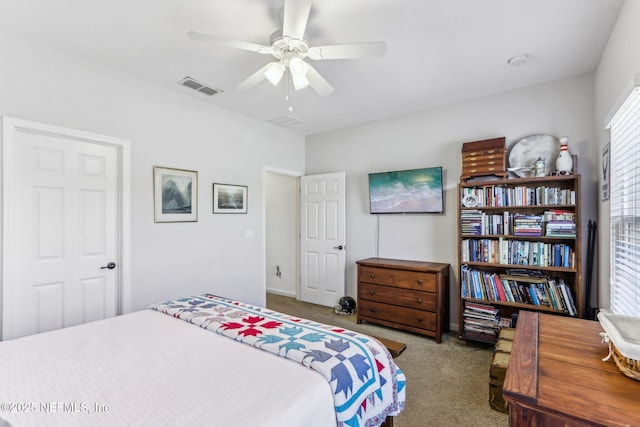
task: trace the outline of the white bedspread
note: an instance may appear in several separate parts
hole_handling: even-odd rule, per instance
[[[336,426],[332,392],[325,379],[318,373],[280,357],[253,348],[151,310],[144,310],[114,318],[0,343],[0,427],[3,419],[15,426],[178,426],[186,425],[223,426],[292,426]]]

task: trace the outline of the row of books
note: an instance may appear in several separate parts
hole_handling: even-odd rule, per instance
[[[575,268],[575,253],[573,247],[567,244],[532,241],[527,241],[499,238],[498,240],[492,239],[462,239],[461,244],[461,254],[462,262],[481,262],[508,265]]]
[[[572,221],[556,221],[548,221],[545,226],[545,235],[549,237],[576,237],[576,224]]]
[[[493,273],[476,269],[463,265],[461,269],[461,297],[491,301],[523,303],[538,306],[545,306],[556,310],[565,312],[576,317],[577,313],[571,290],[563,279],[547,278],[534,278]]]
[[[490,305],[466,301],[464,306],[463,317],[463,324],[465,332],[469,332],[494,336],[498,335],[500,328],[505,327],[514,327],[511,317],[501,317],[497,308]]]
[[[478,200],[478,207],[498,207],[521,206],[562,205],[575,205],[575,191],[558,187],[540,186],[499,186],[487,185],[487,186],[463,188],[463,192],[462,197],[471,194],[475,195]]]
[[[474,209],[469,209],[461,211],[461,231],[463,235],[507,235],[528,236],[575,237],[576,229],[573,212],[563,211],[557,211],[562,213],[547,211],[540,215],[511,214],[507,210],[500,214],[490,214]]]
[[[543,232],[543,215],[514,215],[513,220],[513,235],[522,236],[542,236]]]

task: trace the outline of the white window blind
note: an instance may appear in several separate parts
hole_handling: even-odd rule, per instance
[[[636,85],[614,116],[609,124],[611,131],[610,197],[611,233],[611,309],[614,313],[635,316],[640,316],[640,87]]]

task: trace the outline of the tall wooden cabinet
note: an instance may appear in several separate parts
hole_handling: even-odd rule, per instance
[[[370,258],[358,261],[358,299],[357,322],[367,321],[433,337],[440,343],[444,332],[448,331],[449,318],[448,313],[448,290],[449,264],[381,258]]]
[[[459,205],[458,213],[459,281],[459,338],[492,343],[496,341],[499,327],[514,326],[520,309],[578,317],[582,317],[584,307],[581,270],[580,201],[580,174],[534,178],[523,178],[462,182],[458,185]]]

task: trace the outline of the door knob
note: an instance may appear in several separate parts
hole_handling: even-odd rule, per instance
[[[343,245],[339,245],[339,246],[334,247],[334,249],[343,250],[344,248],[344,246]]]
[[[101,267],[101,269],[109,269],[111,270],[115,268],[116,266],[117,265],[113,262],[109,262],[106,266]]]

